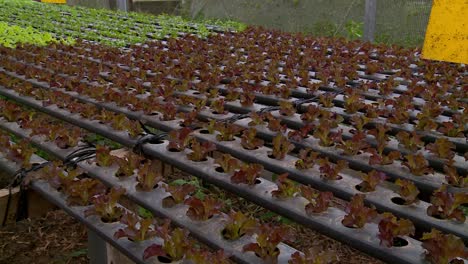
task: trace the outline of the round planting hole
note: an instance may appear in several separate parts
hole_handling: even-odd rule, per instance
[[[255,150],[259,149],[259,147],[255,147],[251,149],[245,148],[243,145],[242,147],[243,149],[250,150]]]
[[[276,247],[274,250],[275,253],[279,254],[279,250],[280,252],[279,248]],[[255,254],[256,256],[260,258],[262,257],[256,253]]]
[[[156,140],[158,141],[151,142],[149,143],[157,145],[162,144],[165,142],[161,140]]]
[[[168,151],[171,152],[179,152],[181,151],[175,148],[169,148]]]
[[[197,92],[193,92],[194,95],[200,95],[200,92],[196,91]]]
[[[204,130],[200,130],[199,133],[204,134],[209,134],[209,131],[206,129],[202,129]]]
[[[205,158],[201,160],[191,160],[194,162],[203,162],[207,161],[207,158]]]
[[[355,189],[361,192],[365,192],[362,190],[362,186],[358,184],[359,185],[355,185]]]
[[[220,173],[225,173],[224,169],[221,167],[216,167],[215,170],[216,171]]]
[[[159,262],[164,263],[172,263],[172,262],[171,258],[164,256],[158,256],[157,258]]]
[[[160,114],[157,112],[153,112],[149,114],[152,116],[155,116]]]
[[[341,222],[344,227],[352,229],[356,229],[358,227],[352,226],[348,226],[343,223],[344,220],[341,221]]]
[[[262,181],[260,179],[256,179],[255,182],[255,184],[260,184]]]
[[[407,240],[404,239],[399,237],[395,237],[393,240],[393,246],[396,247],[403,247],[408,245],[409,244]]]
[[[440,220],[444,220],[443,216],[442,218],[441,216],[438,212],[437,214],[431,215],[429,215],[433,218]]]
[[[227,231],[225,227],[221,232],[222,237],[227,240],[234,241],[232,240],[236,240],[243,237],[245,235],[244,233],[240,234],[239,233],[239,237],[234,239],[233,239],[226,237]]]
[[[110,223],[114,223],[119,221],[116,219],[105,219],[101,217],[100,220],[104,223],[108,223],[109,224]]]
[[[399,205],[405,205],[406,203],[406,202],[403,198],[399,197],[395,197],[391,198],[391,201],[396,204]]]

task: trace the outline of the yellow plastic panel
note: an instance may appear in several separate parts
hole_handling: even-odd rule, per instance
[[[41,2],[46,3],[55,3],[62,4],[66,4],[66,0],[41,0]]]
[[[468,0],[434,0],[431,13],[424,44],[422,57],[426,59],[445,61],[468,64]]]

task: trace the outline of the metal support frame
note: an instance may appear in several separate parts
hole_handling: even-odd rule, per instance
[[[366,0],[365,5],[364,31],[363,40],[373,42],[375,39],[376,18],[377,4],[377,0]]]

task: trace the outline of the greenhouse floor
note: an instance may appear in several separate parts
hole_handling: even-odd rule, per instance
[[[5,226],[0,228],[0,264],[24,264],[28,263],[43,264],[63,264],[67,263],[80,264],[88,263],[87,254],[87,233],[85,227],[61,210],[49,212],[44,218],[33,218]]]

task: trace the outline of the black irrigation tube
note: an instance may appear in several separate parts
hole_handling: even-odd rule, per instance
[[[114,166],[105,168],[98,166],[94,163],[81,162],[76,165],[84,170],[90,176],[100,181],[109,187],[119,186],[126,189],[125,195],[132,201],[150,211],[156,216],[170,219],[176,225],[187,229],[193,237],[214,249],[223,249],[234,256],[231,257],[236,260],[236,262],[245,264],[256,263],[262,263],[261,259],[257,257],[252,253],[246,253],[242,252],[243,245],[255,241],[252,236],[245,236],[235,241],[228,241],[222,238],[221,232],[224,227],[226,216],[222,215],[217,216],[202,222],[190,220],[185,214],[188,209],[188,205],[179,205],[172,208],[164,208],[161,203],[162,199],[170,195],[166,191],[159,187],[150,192],[141,192],[136,189],[137,182],[134,177],[128,177],[121,179],[113,176],[119,167]],[[49,154],[53,155],[63,161],[67,156],[68,151],[59,148],[53,143],[49,142],[45,142],[39,137],[31,137],[15,123],[11,122],[2,122],[2,118],[0,118],[0,129],[7,131],[19,137],[31,139],[32,144]],[[277,245],[280,250],[279,263],[287,263],[290,257],[296,250],[283,243]],[[115,133],[115,131],[109,131],[106,135],[111,133]]]
[[[319,178],[319,173],[315,171],[315,177],[303,173],[290,167],[294,162],[290,164],[285,164],[280,161],[273,161],[265,156],[267,151],[265,147],[262,155],[249,154],[256,151],[247,151],[234,145],[223,142],[218,142],[213,137],[210,141],[216,144],[219,150],[233,155],[245,161],[261,163],[270,171],[278,173],[289,172],[292,179],[307,185],[310,184],[316,188],[323,190],[332,190],[339,198],[348,199],[357,192],[353,187],[361,182],[351,176],[346,178],[351,180],[350,184],[341,185],[342,181],[336,184],[324,181]],[[386,200],[377,198],[367,200],[368,203],[376,205],[381,211],[390,211],[397,215],[413,220],[416,224],[436,226],[442,230],[456,234],[468,242],[468,235],[464,231],[465,225],[449,221],[439,220],[429,217],[425,212],[428,204],[423,202],[418,206],[402,206],[392,203],[390,198],[397,197],[397,194],[388,189],[381,188],[386,191]],[[117,107],[108,107],[109,104],[97,104],[97,106],[102,107],[118,112],[123,113],[134,119],[143,120],[149,125],[158,129],[165,131],[169,131],[180,128],[177,121],[157,121],[157,119],[149,117]],[[402,177],[414,181],[418,186],[423,185],[422,191],[432,191],[438,188],[438,185],[430,185],[426,182],[414,177]],[[311,147],[315,150],[322,151],[327,148],[319,147],[316,143],[311,145],[302,143],[295,143],[303,147]],[[259,133],[266,137],[272,137],[272,133],[263,132],[259,129]],[[207,140],[208,135],[196,134],[197,137],[203,140]],[[331,157],[340,156],[332,151],[329,151]],[[247,120],[240,120],[243,126],[247,127]],[[450,188],[453,191],[461,192],[465,189]],[[354,159],[347,158],[351,163]]]
[[[143,252],[146,247],[153,243],[162,244],[162,240],[159,238],[155,238],[139,243],[132,242],[127,239],[114,239],[113,236],[118,229],[126,227],[125,225],[118,222],[112,223],[103,223],[98,216],[90,216],[86,217],[84,212],[93,206],[70,206],[67,204],[65,195],[52,188],[45,180],[33,180],[30,185],[33,190],[37,192],[46,199],[60,208],[84,225],[121,252],[134,262],[140,264],[154,263],[153,261],[149,262],[142,260]],[[14,174],[19,168],[17,164],[3,158],[0,158],[0,169],[9,174]]]
[[[163,144],[146,144],[142,147],[146,154],[189,173],[206,180],[211,183],[260,205],[268,209],[318,231],[323,233],[328,236],[348,244],[375,257],[391,263],[423,263],[421,256],[422,250],[420,242],[411,238],[407,238],[409,245],[401,248],[388,248],[380,246],[377,236],[377,225],[372,223],[359,230],[344,227],[341,223],[341,219],[345,214],[344,212],[335,208],[331,208],[324,214],[320,214],[315,217],[310,217],[305,213],[304,208],[306,201],[304,198],[300,198],[289,200],[279,200],[272,197],[270,193],[277,185],[264,179],[254,187],[238,184],[232,184],[229,178],[222,173],[216,172],[213,159],[209,158],[207,162],[195,162],[188,160],[184,153],[174,153],[166,150],[167,141]],[[113,133],[115,138],[123,137],[115,134],[114,131],[108,130],[102,135],[106,137]],[[35,108],[40,111],[44,107],[29,103],[28,106]],[[124,140],[116,140],[123,145]],[[206,166],[199,166],[202,164]]]

